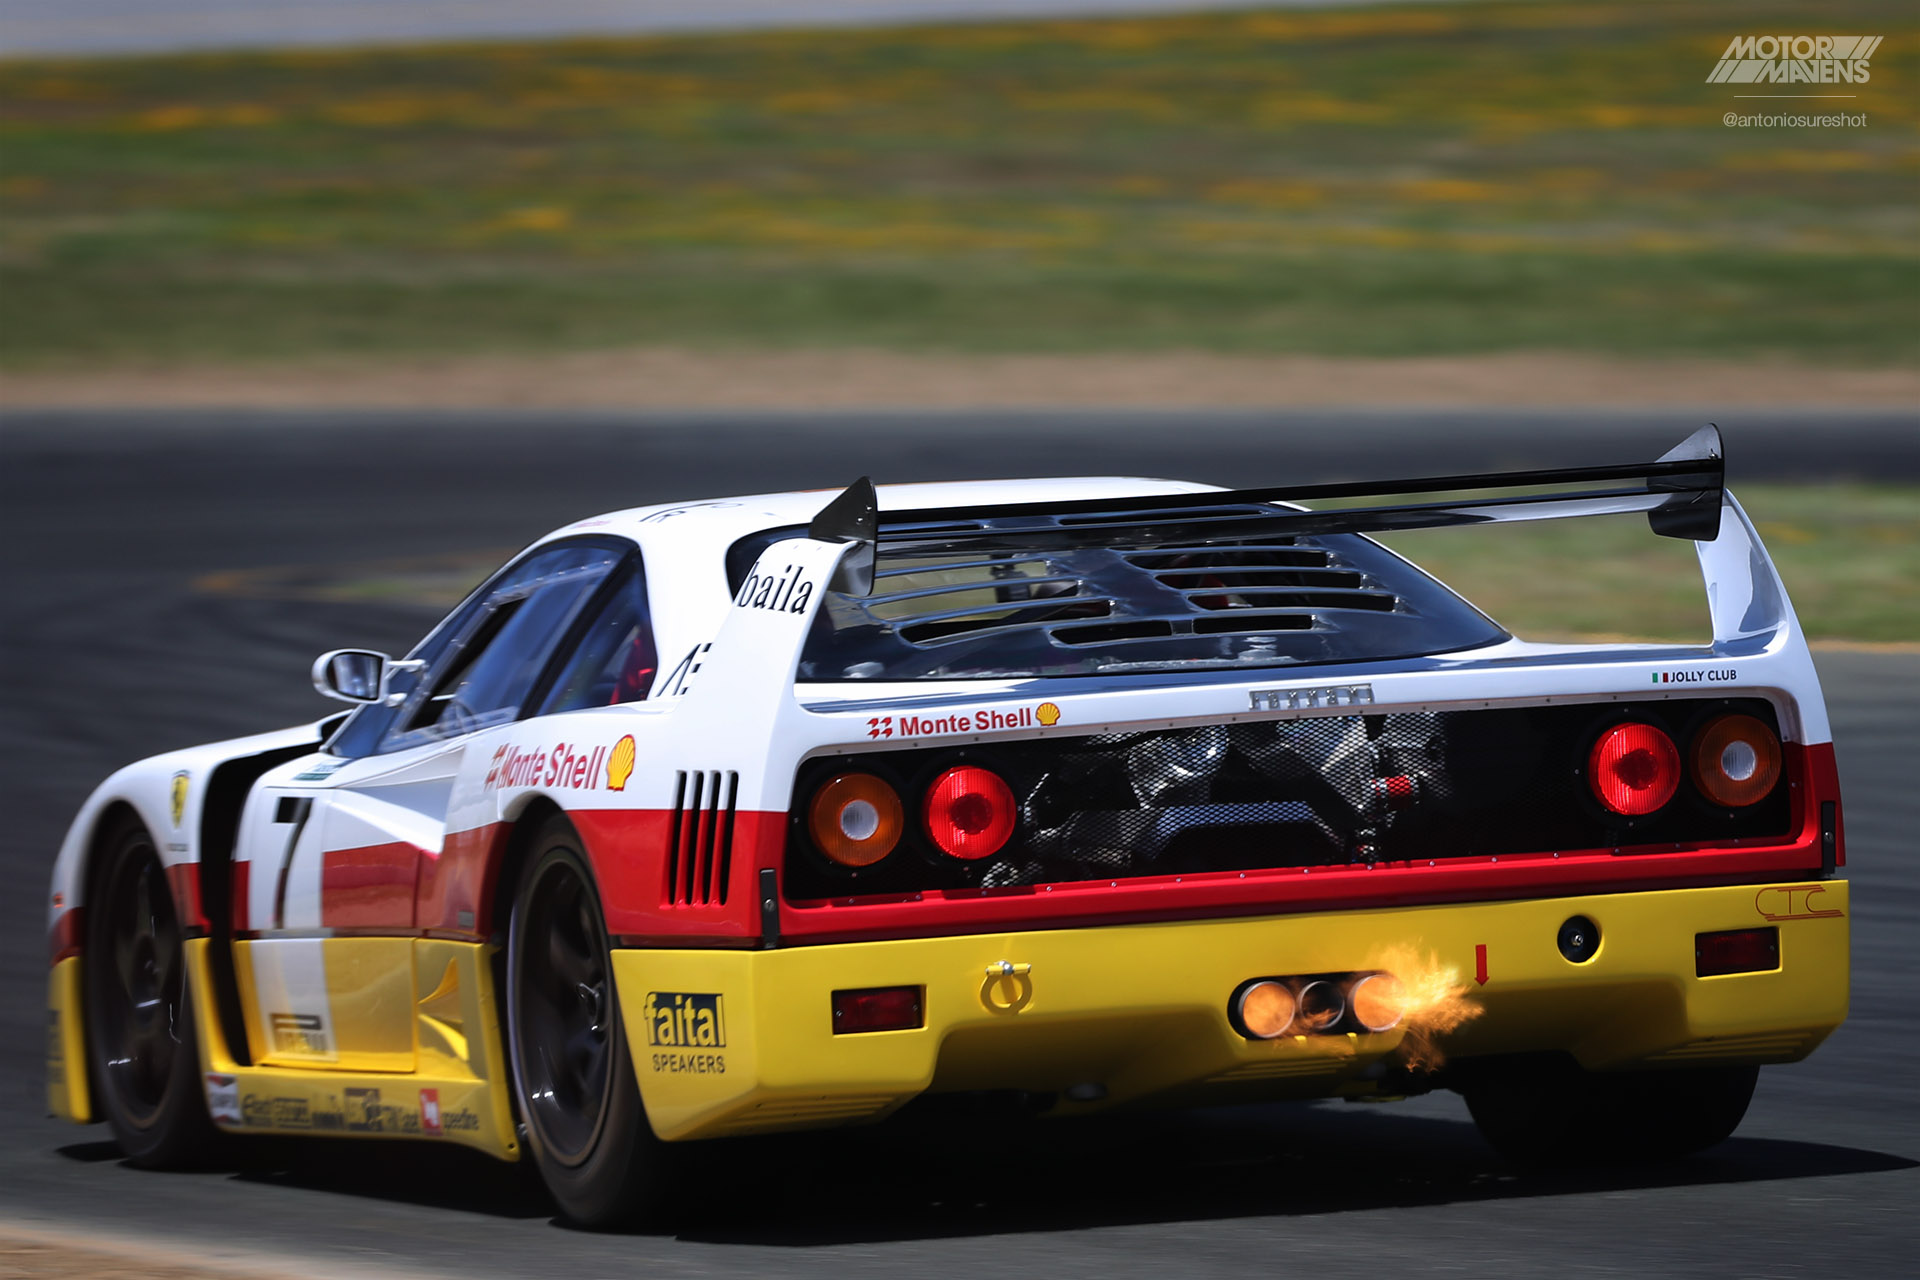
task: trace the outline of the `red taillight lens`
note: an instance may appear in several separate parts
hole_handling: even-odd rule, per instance
[[[862,868],[878,862],[893,850],[903,830],[903,807],[892,787],[876,776],[859,772],[834,776],[817,791],[810,806],[808,828],[815,845],[828,859],[847,868]]]
[[[1692,776],[1701,793],[1714,802],[1730,809],[1755,804],[1771,792],[1781,771],[1781,748],[1777,737],[1764,723],[1752,716],[1728,713],[1711,720],[1696,737],[1692,753]]]
[[[920,986],[833,991],[831,998],[834,1034],[843,1034],[919,1028],[924,1024],[923,1003]]]
[[[957,766],[942,773],[927,790],[924,808],[924,821],[928,835],[936,847],[952,857],[974,861],[991,856],[1004,847],[1015,828],[1016,804],[1010,788],[996,773],[976,766]]]
[[[1609,811],[1628,816],[1648,815],[1664,806],[1674,795],[1681,777],[1680,757],[1672,741],[1661,729],[1645,723],[1631,722],[1613,726],[1600,735],[1590,754],[1588,768],[1589,781],[1594,795]]]
[[[1764,928],[1696,934],[1696,975],[1702,977],[1777,970],[1780,966],[1778,928]]]

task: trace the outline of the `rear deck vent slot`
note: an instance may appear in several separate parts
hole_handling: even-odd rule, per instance
[[[883,540],[874,591],[865,597],[836,597],[829,614],[836,628],[867,629],[929,655],[945,647],[989,643],[1064,651],[1096,649],[1147,656],[1152,646],[1191,645],[1194,638],[1341,630],[1357,616],[1404,613],[1402,599],[1364,570],[1325,547],[1287,537],[1206,538],[1210,524],[1235,525],[1263,514],[1260,508],[1227,506],[1180,510],[1179,537],[1159,545],[1126,547],[1142,513],[1060,517],[1058,528],[1116,532],[1113,547],[1023,549],[1018,534],[992,544],[993,528],[985,525],[973,537],[991,544],[955,551],[941,541],[955,526],[944,525],[895,530],[893,544]]]
[[[681,771],[676,772],[675,795],[670,821],[666,867],[666,901],[668,905],[693,906],[725,905],[730,868],[738,774],[732,771]]]
[[[1369,582],[1365,574],[1339,562],[1325,549],[1280,543],[1241,545],[1198,546],[1128,553],[1126,562],[1151,573],[1159,584],[1180,593],[1194,611],[1211,612],[1246,609],[1298,609],[1310,617],[1315,612],[1346,610],[1394,611],[1400,604],[1396,595]],[[1196,632],[1209,633],[1216,629],[1197,625]]]

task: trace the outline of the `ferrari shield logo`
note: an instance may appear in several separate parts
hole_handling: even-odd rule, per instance
[[[170,807],[172,826],[177,829],[182,823],[187,802],[189,786],[189,773],[182,771],[173,775],[170,792]]]

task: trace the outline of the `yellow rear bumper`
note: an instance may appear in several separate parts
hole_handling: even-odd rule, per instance
[[[1246,978],[1387,967],[1411,953],[1451,970],[1481,1013],[1441,1042],[1451,1057],[1561,1050],[1593,1069],[1713,1062],[1783,1062],[1801,1059],[1845,1019],[1848,1003],[1848,884],[1828,880],[1812,895],[1756,886],[810,946],[764,951],[616,951],[616,986],[648,1115],[661,1138],[680,1139],[875,1120],[921,1093],[1003,1088],[1061,1095],[1063,1112],[1144,1100],[1191,1101],[1365,1094],[1402,1044],[1403,1032],[1247,1041],[1228,1025],[1228,996]],[[829,1007],[833,990],[907,985],[924,988],[925,1026],[911,1030],[834,1035]],[[1696,933],[1767,926],[1779,928],[1781,966],[1772,972],[1696,978]],[[1599,953],[1580,965],[1562,958],[1555,939],[1562,923],[1575,913],[1592,918],[1603,935]],[[1018,976],[989,978],[989,965],[1029,966]]]

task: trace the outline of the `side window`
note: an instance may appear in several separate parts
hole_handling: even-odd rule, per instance
[[[445,657],[410,700],[380,749],[386,751],[469,733],[513,720],[577,615],[621,558],[617,552],[597,546],[572,544],[530,557],[498,581]]]
[[[644,577],[637,565],[624,572],[601,611],[585,629],[578,646],[560,674],[542,711],[552,713],[645,700],[659,667],[651,629]]]
[[[478,593],[415,651],[427,664],[399,707],[363,707],[328,747],[345,756],[382,754],[453,737],[514,719],[573,622],[627,553],[603,543],[569,543],[541,550],[505,571]]]

